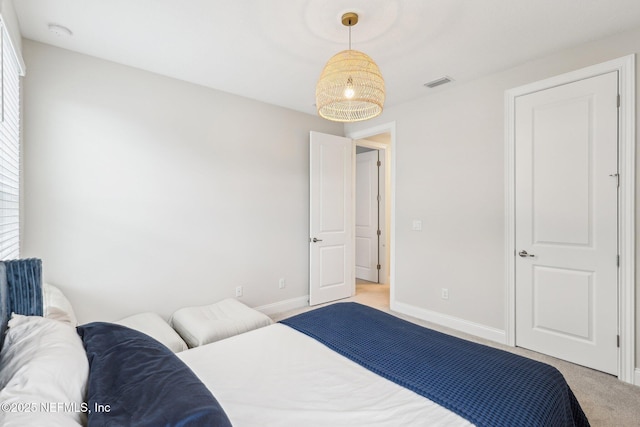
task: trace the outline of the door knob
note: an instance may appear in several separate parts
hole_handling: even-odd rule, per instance
[[[532,254],[528,254],[526,250],[523,250],[518,253],[519,256],[524,258],[529,257],[533,257],[536,255]]]
[[[313,243],[322,241],[322,239],[318,239],[314,237],[312,240]]]

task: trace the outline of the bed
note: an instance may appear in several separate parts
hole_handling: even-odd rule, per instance
[[[0,375],[0,425],[9,426],[217,426],[304,426],[589,426],[588,421],[562,375],[552,366],[436,332],[357,303],[337,303],[287,319],[279,323],[176,354],[148,335],[118,324],[96,322],[78,327],[60,320],[65,317],[54,310],[57,319],[13,314],[2,349]]]

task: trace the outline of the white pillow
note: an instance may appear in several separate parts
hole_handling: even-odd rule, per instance
[[[155,313],[148,312],[131,316],[113,323],[119,324],[144,333],[160,342],[176,353],[188,349],[187,345],[178,334],[162,317]]]
[[[213,304],[205,306],[186,307],[178,310],[171,316],[170,322],[173,327],[191,348],[206,344],[272,324],[273,322],[268,316],[247,306],[233,298],[229,298]]]
[[[72,305],[60,289],[53,285],[47,283],[43,283],[42,292],[43,290],[43,316],[49,318],[69,323],[72,326],[77,326],[78,324]]]
[[[82,341],[74,327],[64,323],[38,316],[25,316],[13,314],[11,318],[0,357],[0,407],[0,426],[77,426],[86,419],[83,409],[89,371],[89,365]]]

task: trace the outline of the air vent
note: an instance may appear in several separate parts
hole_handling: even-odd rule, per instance
[[[429,88],[434,88],[441,85],[448,83],[449,83],[454,80],[447,76],[445,76],[440,78],[424,84],[424,86],[428,87]]]

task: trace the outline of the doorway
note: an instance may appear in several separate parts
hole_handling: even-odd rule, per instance
[[[309,239],[310,251],[309,304],[315,305],[356,295],[357,290],[355,274],[355,234],[353,230],[355,221],[355,160],[356,146],[363,146],[380,150],[383,161],[387,166],[384,173],[384,197],[386,201],[380,211],[384,213],[384,229],[381,229],[381,241],[384,246],[380,251],[380,273],[378,283],[364,286],[377,286],[375,290],[378,295],[381,290],[386,290],[386,304],[389,309],[394,303],[394,268],[395,264],[394,237],[395,205],[393,199],[395,178],[393,158],[395,135],[395,122],[360,131],[346,132],[346,137],[342,137],[314,132],[310,132],[310,216]]]
[[[354,139],[356,159],[356,181],[378,184],[377,195],[370,185],[355,185],[355,206],[356,263],[355,268],[356,274],[355,293],[359,295],[375,295],[380,301],[383,297],[390,306],[393,294],[393,245],[393,171],[392,158],[395,124],[390,124],[352,133],[347,132],[347,136]],[[358,163],[358,155],[366,159]],[[379,170],[374,169],[373,165],[377,167],[379,161]],[[362,166],[366,171],[357,169]]]
[[[614,302],[617,306],[617,334],[610,337],[615,352],[618,378],[633,384],[635,339],[634,328],[635,307],[634,282],[635,268],[634,259],[635,237],[634,217],[635,145],[635,57],[631,55],[506,91],[505,115],[506,167],[506,211],[507,215],[506,252],[506,329],[508,344],[515,345],[521,340],[517,324],[521,314],[515,300],[531,289],[520,290],[517,274],[533,270],[529,276],[535,283],[533,296],[538,302],[532,306],[535,312],[523,319],[533,320],[537,331],[566,336],[576,341],[589,341],[595,328],[593,321],[584,323],[590,330],[575,328],[560,332],[552,330],[558,325],[550,309],[559,298],[557,293],[571,288],[578,289],[581,283],[587,284],[582,295],[589,300],[582,310],[582,317],[590,316],[596,300],[592,281],[586,267],[569,267],[572,277],[564,277],[562,281],[555,280],[558,268],[541,259],[542,255],[559,245],[556,238],[540,235],[556,225],[544,221],[542,210],[533,223],[533,240],[518,241],[517,224],[522,224],[522,218],[516,219],[518,204],[525,197],[518,189],[517,178],[523,171],[518,169],[518,152],[521,156],[528,149],[517,146],[518,124],[516,119],[519,101],[529,95],[571,85],[577,82],[586,82],[595,77],[609,75],[617,75],[617,92],[604,103],[616,109],[618,150],[613,171],[606,171],[606,177],[600,177],[602,171],[598,171],[593,179],[609,179],[615,190],[617,183],[617,242],[614,246],[618,253],[610,257],[617,270],[617,281],[614,285]],[[578,101],[587,99],[587,95],[570,97],[565,101],[548,104],[551,109],[573,105],[574,118],[580,118]],[[541,197],[540,189],[548,188],[550,197],[558,195],[545,171],[546,188],[543,181],[536,184],[535,197]],[[575,250],[586,247],[576,259],[584,260],[589,246],[593,246],[591,240],[586,243],[570,241]],[[546,116],[550,124],[557,117],[542,108],[536,116],[536,125],[544,122]],[[538,206],[556,210],[561,207],[550,200],[535,200]],[[594,147],[584,148],[590,167],[598,164],[595,160]],[[594,200],[595,184],[594,180],[589,187],[589,200]],[[561,231],[574,230],[579,225],[577,221],[570,221],[570,227]],[[557,157],[559,144],[551,144],[554,148],[551,159]],[[592,215],[587,222],[592,231],[595,224]],[[546,153],[545,147],[533,152],[536,156]],[[527,244],[536,245],[537,250],[528,250]],[[595,101],[589,102],[589,108],[595,108]],[[552,283],[558,283],[566,289],[555,287]],[[566,187],[567,183],[562,179],[559,184]],[[575,190],[570,196],[577,200]],[[560,166],[552,170],[562,171]],[[533,173],[529,178],[537,179]]]
[[[355,279],[365,282],[383,284],[389,284],[388,276],[389,264],[387,251],[388,245],[388,226],[385,220],[387,211],[387,202],[388,198],[385,190],[388,186],[386,179],[386,153],[388,141],[390,137],[388,133],[375,136],[365,140],[356,140],[355,207]]]
[[[371,283],[379,283],[379,274],[381,266],[380,257],[381,236],[382,232],[380,219],[381,207],[385,205],[382,196],[385,182],[380,182],[381,175],[384,176],[379,150],[373,148],[356,145],[355,180],[355,274],[356,280]]]
[[[618,72],[607,73],[523,95],[516,98],[515,121],[515,187],[517,196],[515,204],[516,280],[516,345],[615,375],[618,371],[617,326],[617,227],[618,129],[617,114]]]

